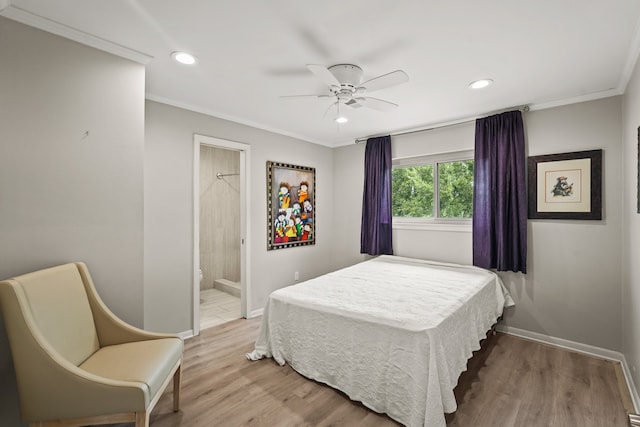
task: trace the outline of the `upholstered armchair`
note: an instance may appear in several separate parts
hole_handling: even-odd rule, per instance
[[[21,418],[32,426],[74,426],[134,422],[136,427],[149,426],[149,415],[166,387],[173,378],[173,410],[178,411],[183,342],[178,335],[150,333],[128,325],[113,314],[98,296],[86,265],[82,263],[71,263],[34,272],[0,282],[0,308],[3,314],[13,358],[19,394]]]

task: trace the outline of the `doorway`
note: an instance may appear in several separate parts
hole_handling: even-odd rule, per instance
[[[200,135],[194,135],[194,298],[193,302],[194,310],[193,328],[195,336],[202,329],[218,325],[242,317],[247,317],[248,286],[247,261],[248,234],[247,229],[247,210],[249,197],[247,189],[249,145]]]

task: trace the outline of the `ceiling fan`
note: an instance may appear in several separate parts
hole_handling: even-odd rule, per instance
[[[338,117],[340,117],[339,111],[341,104],[354,108],[365,107],[384,112],[390,111],[398,107],[398,104],[368,96],[367,93],[405,83],[410,79],[403,70],[397,70],[362,82],[363,69],[353,64],[338,64],[330,67],[314,64],[308,64],[307,68],[318,78],[328,86],[329,94],[283,96],[280,98],[293,99],[297,98],[314,97],[319,99],[332,98],[336,99],[329,108],[335,105],[338,110]]]

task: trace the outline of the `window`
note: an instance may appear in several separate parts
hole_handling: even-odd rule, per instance
[[[394,159],[392,175],[392,209],[395,223],[436,223],[443,222],[468,223],[472,217],[473,195],[473,181],[474,169],[473,152],[466,151],[460,152],[401,159]]]
[[[398,167],[394,167],[392,171],[392,211],[394,217],[412,217],[433,218],[434,208],[434,165],[419,165],[418,166]]]

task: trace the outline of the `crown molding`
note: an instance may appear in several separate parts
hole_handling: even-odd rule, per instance
[[[625,65],[621,73],[618,85],[618,89],[621,94],[625,94],[626,89],[634,70],[640,54],[640,18],[636,23],[633,39],[629,48]]]
[[[530,111],[547,109],[550,108],[557,107],[595,100],[621,95],[625,92],[618,88],[603,91],[591,93],[583,95],[544,102],[529,104]]]
[[[39,29],[74,41],[145,65],[149,63],[154,57],[146,54],[109,41],[46,18],[12,5],[10,0],[0,0],[0,15],[16,21]]]
[[[147,92],[145,98],[148,100],[160,103],[209,116],[262,130],[276,134],[296,139],[301,141],[320,145],[331,148],[334,147],[322,141],[273,127],[264,125],[260,123],[247,120],[243,118],[217,112],[186,103],[175,101],[175,100]]]

